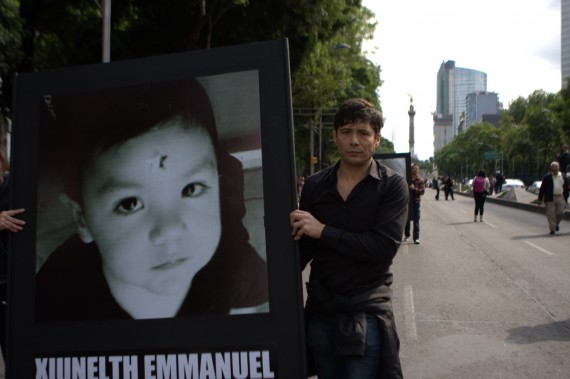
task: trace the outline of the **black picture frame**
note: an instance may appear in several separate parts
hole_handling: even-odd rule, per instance
[[[374,154],[374,159],[379,160],[383,164],[399,173],[399,174],[405,178],[408,184],[411,183],[412,176],[411,173],[411,154],[408,152],[404,153],[378,153]]]
[[[411,153],[407,152],[405,153],[380,153],[374,154],[374,158],[378,160],[383,164],[394,170],[398,173],[405,178],[408,185],[412,183],[411,157]],[[414,200],[412,195],[411,197],[410,195],[408,205],[408,217],[407,222],[413,221],[413,211],[414,207],[413,204]]]
[[[202,365],[199,370],[211,370],[235,357],[264,378],[306,378],[301,276],[296,245],[290,236],[288,214],[296,205],[296,190],[288,45],[287,39],[116,62],[21,74],[17,78],[14,95],[14,116],[12,146],[13,207],[25,208],[26,228],[9,240],[8,317],[8,343],[6,369],[7,378],[32,378],[39,369],[48,374],[72,365],[106,371],[109,378],[150,377],[158,370],[167,370],[180,359]],[[251,123],[252,112],[242,111],[237,116],[231,112],[249,99],[258,110],[259,131],[256,138],[249,131],[234,136],[229,130],[219,132],[221,139],[226,138],[239,147],[232,153],[242,161],[244,171],[262,169],[255,182],[246,185],[245,195],[261,204],[247,227],[258,250],[265,250],[268,290],[268,308],[254,313],[131,320],[92,320],[51,322],[37,321],[35,312],[37,256],[43,235],[38,230],[49,221],[40,219],[45,179],[40,176],[39,167],[47,167],[40,153],[44,143],[54,143],[53,138],[41,138],[40,105],[46,101],[46,95],[102,90],[189,79],[199,78],[212,99],[217,125],[221,124],[215,107],[223,108],[222,123],[231,127],[236,116],[243,125]],[[207,83],[230,80],[227,88],[244,77],[257,77],[257,82],[244,81],[246,92],[226,90]],[[134,366],[137,374],[125,374],[121,369]],[[255,143],[259,143],[261,156],[255,154]],[[65,141],[59,141],[61,149],[65,149]]]

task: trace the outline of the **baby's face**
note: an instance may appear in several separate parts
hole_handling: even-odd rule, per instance
[[[214,149],[207,133],[200,129],[184,130],[174,124],[160,129],[150,131],[117,147],[113,147],[97,155],[86,169],[83,187],[85,231],[91,236],[97,245],[103,260],[103,271],[108,281],[114,285],[141,287],[158,295],[171,295],[187,291],[195,274],[210,261],[219,243],[221,232],[218,173]]]

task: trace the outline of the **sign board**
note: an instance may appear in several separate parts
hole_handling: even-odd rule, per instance
[[[283,40],[33,73],[20,74],[16,82],[12,172],[14,186],[13,207],[25,208],[26,228],[10,240],[8,304],[9,321],[7,378],[236,378],[306,378],[301,281],[296,243],[291,239],[288,214],[296,205],[291,99],[287,40]]]

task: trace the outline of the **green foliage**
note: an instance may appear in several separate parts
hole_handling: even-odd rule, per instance
[[[21,48],[23,20],[19,16],[19,3],[15,0],[0,0],[0,144],[1,148],[5,149],[6,118],[9,114],[11,101],[9,94],[11,93],[11,78],[15,70],[16,65],[21,59],[23,55]]]
[[[395,153],[394,144],[390,141],[388,139],[382,138],[380,144],[376,150],[377,153]]]
[[[183,51],[287,38],[289,42],[292,89],[294,107],[321,109],[337,107],[340,102],[350,97],[363,97],[379,105],[376,91],[381,84],[379,67],[365,58],[361,48],[363,40],[372,36],[374,29],[373,14],[361,5],[361,0],[187,0],[157,1],[153,0],[113,0],[112,5],[111,60],[115,61]],[[0,17],[2,28],[0,32],[0,74],[10,77],[13,73],[96,63],[102,60],[102,0],[21,0],[0,0]],[[314,115],[295,120],[296,151],[298,160],[303,167],[308,158],[309,136],[308,129],[303,127]],[[329,133],[324,133],[321,146],[325,155],[321,164],[334,161],[332,140]],[[2,97],[3,104],[10,104],[11,89],[7,88]]]
[[[500,169],[509,177],[519,178],[528,183],[541,178],[548,169],[550,162],[557,158],[562,144],[567,143],[569,138],[568,127],[570,119],[570,92],[563,90],[557,94],[547,93],[541,90],[536,90],[526,98],[520,97],[511,102],[508,109],[502,115],[499,128],[483,124],[472,126],[435,154],[435,160],[441,174],[449,174],[453,176],[471,177],[482,168],[488,175]],[[496,150],[496,160],[485,153]]]
[[[382,84],[379,67],[366,59],[362,51],[362,41],[372,37],[375,28],[374,15],[357,0],[172,0],[159,2],[154,0],[114,0],[112,6],[111,61],[198,49],[287,38],[290,46],[290,63],[294,109],[308,109],[313,111],[295,116],[294,123],[297,169],[301,172],[308,170],[311,148],[311,125],[318,125],[318,111],[335,109],[344,99],[362,96],[382,108],[376,91]],[[423,162],[422,170],[427,172],[430,165],[437,165],[440,175],[472,177],[479,168],[490,172],[501,169],[508,175],[529,181],[541,176],[558,153],[562,143],[570,143],[570,89],[566,88],[555,94],[538,91],[512,101],[503,115],[498,129],[488,125],[474,125],[437,153],[432,162]],[[0,0],[0,109],[9,117],[13,73],[101,62],[102,17],[101,0]],[[332,164],[338,159],[332,138],[331,121],[325,119],[319,143],[318,133],[314,134],[313,152],[321,151],[320,167]],[[392,143],[383,138],[379,152],[394,152]],[[496,150],[499,159],[486,159],[486,153]]]
[[[4,76],[10,72],[21,57],[22,54],[20,50],[21,46],[22,20],[19,16],[19,3],[15,0],[0,0],[0,75]]]

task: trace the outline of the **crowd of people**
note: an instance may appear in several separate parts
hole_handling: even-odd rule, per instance
[[[570,177],[567,170],[570,166],[570,152],[567,144],[563,144],[560,153],[555,160],[550,163],[550,171],[545,174],[542,178],[542,182],[538,194],[537,204],[540,205],[544,204],[549,230],[549,234],[553,235],[560,230],[560,222],[564,218],[566,209],[569,207],[568,202],[570,187]],[[501,193],[506,180],[502,172],[498,171],[491,175],[487,176],[484,170],[480,170],[473,180],[463,182],[470,187],[475,202],[474,213],[474,223],[479,216],[479,222],[483,222],[484,206],[487,197],[492,195]],[[433,177],[431,181],[425,180],[425,183],[436,191],[434,199],[439,200],[440,194],[440,190],[444,190],[446,201],[450,196],[453,201],[453,189],[454,183],[452,178],[447,175],[443,177]]]

